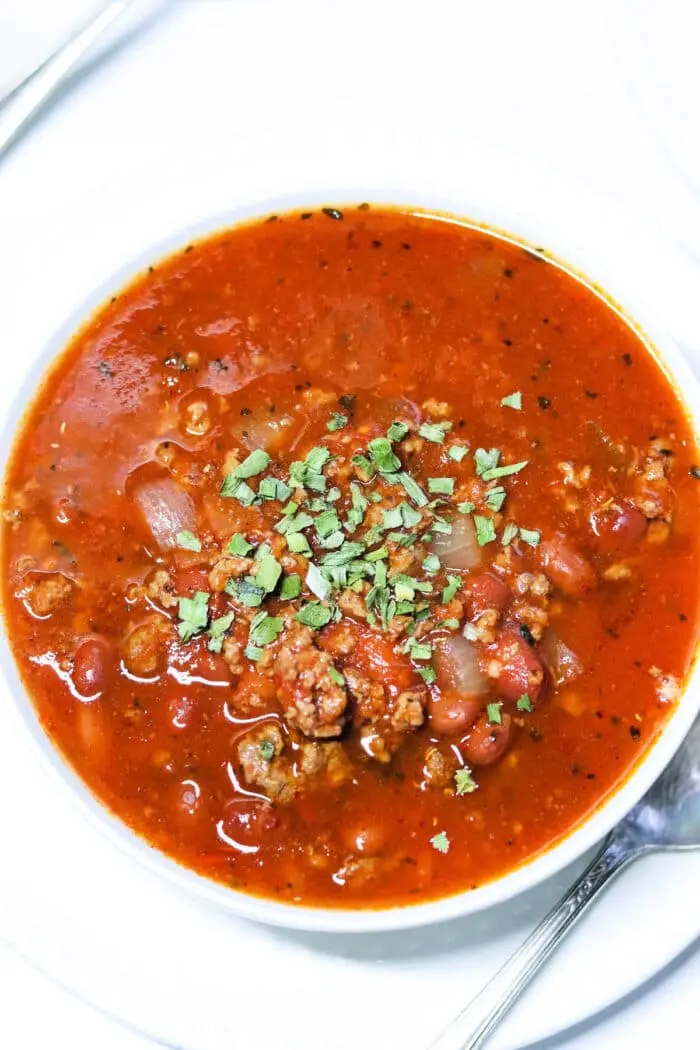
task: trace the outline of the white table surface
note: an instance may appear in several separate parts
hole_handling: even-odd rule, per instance
[[[180,17],[195,18],[205,27],[216,6],[216,21],[230,23],[232,63],[219,77],[236,98],[236,54],[264,38],[271,61],[247,90],[260,114],[299,109],[320,90],[337,101],[338,111],[363,106],[455,115],[471,130],[547,159],[617,196],[641,216],[664,230],[687,260],[687,269],[666,296],[675,311],[675,334],[685,345],[700,347],[700,319],[695,281],[700,282],[700,133],[696,109],[700,91],[700,7],[695,0],[568,0],[515,0],[418,3],[404,0],[325,4],[312,0],[192,0],[187,14],[180,7],[149,32],[147,47],[166,40]],[[13,1050],[151,1050],[155,1044],[109,1020],[61,989],[4,945],[0,929],[0,1046]],[[58,162],[49,182],[37,168],[42,149],[78,151],[99,136],[139,138],[147,162],[150,129],[119,70],[125,56],[117,54],[79,85],[0,167],[0,195],[32,180],[60,200],[61,180],[70,177]],[[692,951],[625,1003],[569,1035],[543,1044],[539,1050],[648,1050],[665,1044],[675,1050],[698,1050],[697,989],[700,984],[700,949]],[[0,0],[0,91],[90,11],[100,6],[100,0]],[[151,120],[172,121],[168,94],[155,91],[149,102]],[[360,71],[356,56],[364,28],[371,29],[374,60]],[[297,58],[321,23],[333,47]],[[186,89],[177,97],[183,127],[198,114],[188,110]],[[78,119],[93,122],[90,134],[70,137]],[[90,99],[99,97],[99,113],[90,110]]]

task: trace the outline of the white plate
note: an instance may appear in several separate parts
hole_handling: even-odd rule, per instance
[[[508,955],[573,877],[573,870],[504,906],[461,921],[413,932],[368,936],[326,936],[265,929],[194,903],[117,851],[71,806],[37,762],[9,700],[0,702],[0,759],[6,800],[0,811],[0,932],[45,970],[90,1001],[136,1027],[185,1050],[420,1050]],[[188,150],[162,147],[158,164],[144,172],[135,155],[128,171],[112,184],[105,178],[71,200],[67,192],[61,214],[7,205],[0,214],[3,232],[3,310],[0,316],[0,347],[4,347],[0,412],[13,396],[13,376],[22,376],[68,313],[125,261],[205,215],[228,212],[237,204],[305,193],[312,199],[392,198],[408,201],[461,200],[465,212],[479,218],[508,210],[522,233],[551,230],[551,244],[565,228],[578,256],[601,260],[595,271],[617,274],[615,290],[623,303],[625,286],[656,298],[657,312],[672,330],[676,305],[697,278],[683,259],[613,202],[493,145],[460,138],[453,129],[400,124],[374,129],[320,123],[321,106],[315,119],[258,132],[241,128],[236,135],[188,141]],[[624,996],[669,962],[700,933],[700,906],[696,892],[700,856],[647,859],[629,872],[594,910],[493,1041],[494,1050],[515,1050],[568,1027]]]

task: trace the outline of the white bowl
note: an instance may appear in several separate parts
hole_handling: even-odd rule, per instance
[[[293,906],[245,894],[221,886],[191,871],[152,848],[98,802],[46,736],[21,683],[5,638],[0,649],[0,671],[5,689],[13,698],[24,731],[30,734],[43,763],[51,769],[61,786],[84,808],[96,826],[131,855],[199,899],[248,918],[275,925],[317,931],[360,932],[407,928],[446,920],[491,907],[526,890],[562,869],[600,841],[639,799],[661,773],[681,743],[700,709],[700,682],[695,664],[683,696],[656,743],[651,746],[626,781],[587,819],[552,848],[513,871],[477,889],[426,903],[381,909],[347,910]],[[37,387],[37,358],[44,367],[59,354],[81,323],[110,296],[147,265],[194,238],[254,216],[291,209],[366,200],[461,216],[468,209],[468,200],[418,190],[410,196],[398,187],[395,194],[363,184],[354,192],[348,186],[260,201],[202,220],[156,244],[122,267],[75,309],[41,354],[33,353],[17,361],[9,379],[13,397],[3,423],[0,450],[4,461],[25,409]],[[618,274],[605,272],[604,252],[595,253],[561,228],[547,232],[540,217],[519,215],[482,203],[469,210],[469,221],[491,225],[528,246],[543,246],[596,289],[604,288],[612,304],[624,301],[625,312],[669,375],[688,411],[696,433],[700,433],[700,386],[677,347]]]

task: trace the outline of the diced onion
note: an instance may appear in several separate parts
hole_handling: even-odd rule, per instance
[[[171,479],[165,478],[139,485],[134,491],[134,498],[141,511],[149,529],[161,549],[169,549],[177,546],[177,534],[184,530],[192,532],[196,530],[197,522],[195,508],[190,496]]]
[[[549,629],[544,632],[539,648],[547,664],[554,683],[558,686],[573,680],[582,674],[584,670],[583,664],[576,655],[558,636],[553,630]]]
[[[481,561],[481,550],[478,544],[474,525],[469,515],[455,515],[451,522],[452,528],[451,533],[435,533],[431,545],[431,551],[437,555],[446,568],[460,570],[477,568]]]
[[[476,647],[461,635],[453,635],[437,641],[435,648],[438,683],[442,689],[455,691],[465,696],[473,696],[483,694],[487,688],[486,680],[480,669]]]

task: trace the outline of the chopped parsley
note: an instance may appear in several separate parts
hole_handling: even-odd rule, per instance
[[[259,749],[260,755],[263,760],[268,762],[272,760],[275,754],[275,747],[273,741],[266,739],[260,742]]]
[[[345,679],[341,673],[337,669],[334,665],[331,665],[328,670],[329,677],[338,685],[343,687],[345,684]]]
[[[513,522],[508,522],[505,527],[501,538],[501,542],[504,547],[509,545],[518,533],[518,528]]]
[[[474,780],[470,769],[466,766],[457,770],[454,775],[455,786],[456,794],[460,796],[474,792],[477,788],[477,784]]]
[[[409,432],[409,426],[402,422],[396,421],[392,423],[387,432],[388,441],[394,442],[402,440]]]
[[[465,501],[458,504],[457,508],[460,514],[468,514],[472,513],[475,509],[475,504],[470,501]]]
[[[488,508],[498,513],[502,508],[506,498],[506,490],[501,486],[497,486],[487,491],[485,498],[485,502]]]
[[[504,407],[508,407],[515,410],[520,411],[522,410],[522,395],[520,391],[517,391],[502,398],[500,404]]]
[[[426,494],[417,482],[405,471],[400,471],[395,476],[397,482],[402,485],[409,497],[417,507],[425,507],[428,503],[428,499]]]
[[[524,693],[516,702],[516,709],[521,712],[531,713],[533,710],[533,706],[528,694]]]
[[[209,639],[207,646],[210,652],[220,653],[222,649],[225,635],[232,625],[234,620],[234,612],[230,611],[225,614],[217,618],[212,621],[207,632]]]
[[[420,436],[429,441],[435,443],[440,444],[444,443],[446,434],[452,427],[452,422],[443,422],[436,424],[426,422],[420,425],[418,432]]]
[[[268,453],[261,449],[254,449],[248,456],[225,480],[232,478],[237,479],[248,479],[261,473],[267,468],[270,462],[270,457]]]
[[[306,603],[296,614],[295,619],[299,622],[314,629],[318,629],[329,623],[332,617],[332,610],[327,606],[318,601]]]
[[[432,684],[436,681],[437,677],[434,667],[431,666],[427,667],[420,667],[416,669],[427,684]]]
[[[234,534],[231,538],[225,550],[227,554],[239,557],[245,557],[254,549],[254,545],[248,542],[242,534]]]
[[[477,541],[479,546],[484,546],[496,539],[496,534],[493,520],[480,515],[475,514],[473,518],[476,530]]]
[[[207,626],[209,615],[208,605],[210,596],[207,592],[197,591],[192,598],[184,597],[179,598],[178,613],[179,622],[177,628],[180,639],[183,643],[190,641],[194,636],[202,632]]]
[[[541,534],[539,530],[535,530],[520,528],[519,531],[519,536],[524,542],[533,547],[537,547],[540,544]]]
[[[393,451],[391,443],[389,439],[385,437],[380,437],[372,440],[368,443],[368,449],[375,465],[383,473],[393,473],[399,470],[401,466],[401,462]]]
[[[462,461],[469,451],[468,446],[459,443],[455,443],[448,448],[447,453],[448,457],[459,464]]]
[[[488,723],[492,725],[502,725],[501,705],[500,702],[486,704],[486,710]]]
[[[448,582],[447,586],[443,589],[442,596],[442,604],[447,604],[454,598],[462,582],[460,577],[453,575],[448,575],[447,578]]]
[[[448,836],[444,830],[435,835],[429,840],[434,849],[440,853],[445,854],[449,853],[450,843]]]
[[[282,567],[278,561],[270,554],[265,554],[259,559],[257,570],[254,577],[255,584],[265,592],[269,594],[273,592],[280,578],[282,571]]]
[[[260,611],[253,619],[250,624],[246,653],[251,659],[258,660],[260,656],[250,656],[249,649],[261,650],[275,640],[284,627],[284,622],[282,618],[269,616],[266,612]]]
[[[291,574],[284,577],[280,589],[280,598],[284,600],[291,600],[299,596],[302,590],[302,583],[299,574]]]
[[[181,530],[176,535],[176,542],[180,548],[197,552],[201,552],[202,548],[201,541],[189,530]]]
[[[427,555],[422,563],[422,567],[428,574],[434,574],[440,571],[441,565],[440,561],[437,555],[431,553]]]
[[[428,486],[428,491],[432,494],[446,495],[450,496],[454,494],[455,479],[448,477],[430,477],[427,482]]]
[[[318,599],[325,600],[330,595],[331,589],[331,583],[323,574],[320,568],[313,563],[310,562],[306,577],[306,586]]]
[[[344,428],[348,422],[348,418],[347,416],[337,412],[333,412],[327,424],[327,429],[330,433]]]

